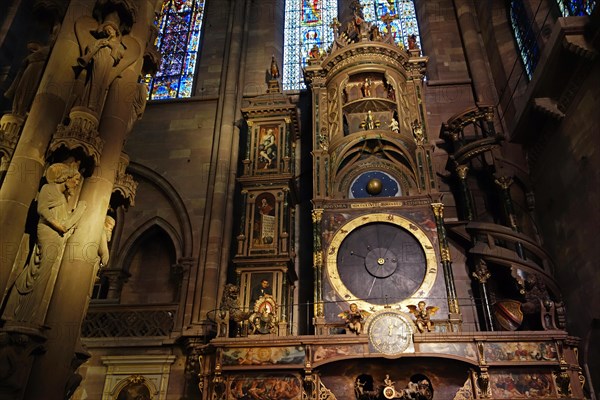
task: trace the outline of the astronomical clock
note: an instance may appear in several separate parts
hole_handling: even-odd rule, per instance
[[[387,318],[393,318],[393,312],[409,313],[409,306],[422,301],[440,308],[438,329],[449,331],[459,328],[451,270],[445,269],[442,262],[448,255],[445,241],[440,241],[438,230],[442,229],[438,187],[432,166],[434,146],[429,142],[423,89],[423,75],[427,59],[419,56],[419,50],[407,51],[385,41],[375,44],[370,41],[362,41],[346,47],[338,39],[332,48],[338,54],[324,62],[310,59],[305,74],[313,95],[313,186],[314,262],[317,275],[314,291],[315,330],[321,334],[332,334],[340,330],[340,315],[353,304],[370,315],[388,309]],[[405,323],[412,320],[407,316],[397,319]],[[406,348],[403,343],[394,349]]]

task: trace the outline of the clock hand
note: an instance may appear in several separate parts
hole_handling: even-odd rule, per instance
[[[386,248],[384,255],[381,257],[385,258],[386,255],[390,248],[392,244],[393,243],[394,243],[396,239],[400,233],[401,232],[397,232],[393,238],[390,242],[390,243]]]
[[[355,251],[350,251],[350,255],[356,256],[364,259],[367,257],[365,256],[363,256],[354,252]]]

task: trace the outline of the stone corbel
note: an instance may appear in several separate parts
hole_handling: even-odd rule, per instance
[[[138,182],[135,181],[132,175],[126,173],[126,169],[129,164],[129,156],[125,153],[121,153],[117,171],[116,170],[115,181],[113,187],[113,196],[111,196],[111,207],[115,210],[120,207],[128,208],[135,205],[135,195],[137,190]]]

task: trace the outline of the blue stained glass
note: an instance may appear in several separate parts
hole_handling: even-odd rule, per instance
[[[390,24],[393,37],[395,42],[403,44],[403,46],[408,47],[408,37],[415,34],[417,44],[420,49],[421,43],[416,14],[413,0],[361,0],[360,3],[363,7],[363,14],[367,22],[376,22],[381,32],[387,32],[386,24],[381,20],[384,16],[388,15],[395,18]]]
[[[196,65],[204,11],[204,0],[165,0],[157,24],[160,32],[155,44],[163,56],[159,69],[154,78],[148,76],[145,80],[149,88],[149,99],[153,100],[175,98],[184,98],[192,96],[193,78]]]
[[[562,14],[564,17],[571,16],[578,16],[591,15],[596,6],[596,0],[557,0],[557,2]]]
[[[309,51],[315,44],[322,50],[326,48],[333,42],[333,32],[329,25],[337,15],[337,0],[286,0],[285,8],[284,49],[283,74],[283,90],[296,90],[305,89],[302,69],[306,64]]]
[[[528,78],[531,80],[534,71],[539,60],[540,52],[535,35],[532,29],[532,26],[527,15],[522,1],[518,0],[513,0],[510,4],[510,16],[513,32],[525,69]]]

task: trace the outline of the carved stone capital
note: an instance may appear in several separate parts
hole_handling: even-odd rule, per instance
[[[99,136],[98,127],[99,122],[97,114],[90,110],[84,107],[74,107],[69,114],[70,120],[69,125],[59,125],[50,144],[49,153],[53,153],[57,151],[62,147],[66,148],[68,152],[82,151],[86,157],[90,157],[97,166],[99,162],[104,142]]]
[[[132,175],[126,173],[126,169],[129,164],[129,156],[125,153],[121,153],[120,159],[116,173],[112,192],[114,196],[111,197],[111,208],[116,209],[122,206],[126,208],[135,205],[135,199],[138,183],[134,179]]]
[[[120,30],[123,35],[128,34],[136,20],[137,6],[133,0],[97,0],[93,10],[93,17],[100,23],[104,23],[108,21],[114,22],[118,24]]]
[[[13,114],[4,114],[0,120],[0,157],[6,157],[7,161],[12,157],[18,141],[20,131],[25,119],[23,117]]]

